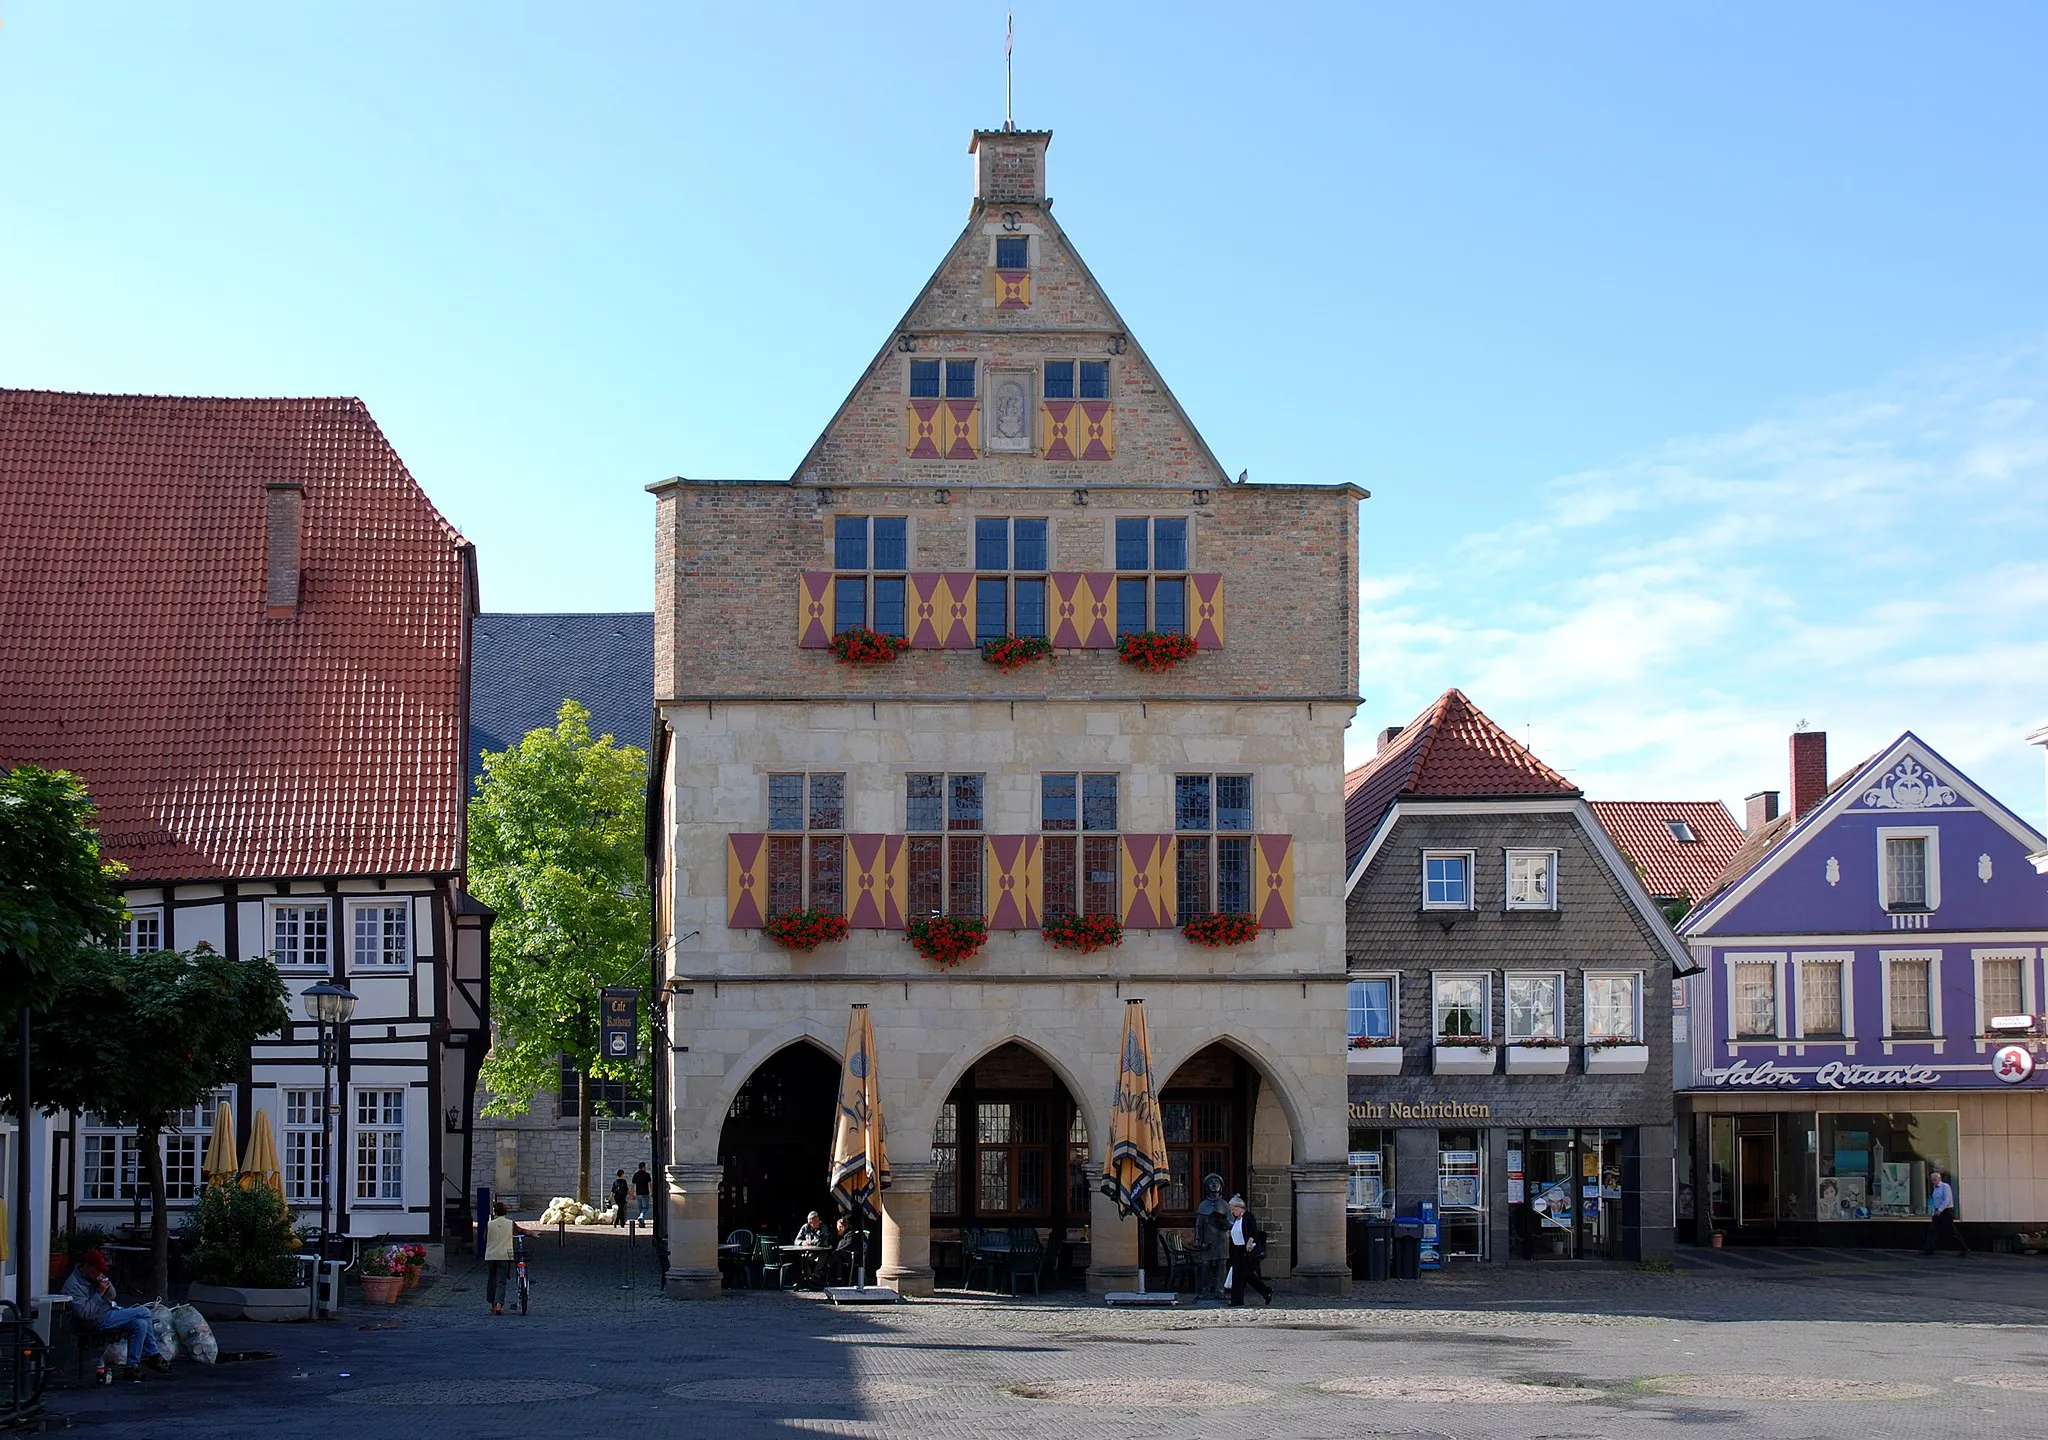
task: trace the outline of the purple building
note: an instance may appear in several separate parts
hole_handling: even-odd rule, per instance
[[[1679,1023],[1690,1033],[1678,1080],[1679,1229],[1702,1240],[1717,1229],[1734,1241],[1906,1245],[1924,1240],[1931,1170],[1953,1177],[1962,1227],[1975,1243],[2048,1223],[2048,1086],[2031,1046],[2043,1034],[2044,946],[2048,946],[2048,887],[2029,861],[2048,841],[1910,732],[1829,785],[1824,733],[1792,736],[1792,807],[1779,816],[1774,792],[1751,797],[1747,840],[1713,891],[1678,926],[1699,968],[1682,983]]]

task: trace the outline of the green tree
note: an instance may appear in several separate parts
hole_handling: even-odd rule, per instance
[[[122,867],[101,858],[92,804],[83,786],[69,774],[22,765],[0,776],[0,1027],[12,1025],[20,1008],[47,1003],[83,948],[94,943],[112,945],[118,940],[125,909],[112,883]]]
[[[150,1190],[154,1292],[168,1294],[168,1229],[161,1138],[177,1113],[205,1102],[212,1091],[241,1074],[256,1039],[282,1030],[290,1021],[285,985],[268,958],[233,959],[202,945],[189,953],[162,951],[132,956],[107,948],[82,951],[49,1004],[37,1012],[31,1034],[37,1105],[93,1113],[106,1123],[136,1128],[139,1145],[139,1177]],[[0,1086],[18,1065],[11,1036],[0,1050]]]
[[[579,1199],[590,1200],[590,1081],[595,1078],[645,1084],[646,1061],[624,1066],[599,1054],[599,991],[606,986],[637,983],[644,972],[650,922],[642,856],[647,769],[644,751],[590,735],[588,710],[569,699],[553,727],[536,729],[503,753],[485,753],[483,778],[469,811],[469,884],[474,895],[494,910],[490,994],[494,1039],[481,1076],[489,1093],[483,1114],[524,1114],[534,1094],[556,1088],[562,1057],[573,1063],[579,1076]]]

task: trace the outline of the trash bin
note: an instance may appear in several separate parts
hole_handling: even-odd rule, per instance
[[[1366,1227],[1366,1254],[1365,1279],[1376,1282],[1388,1280],[1392,1272],[1394,1231],[1392,1223],[1384,1221],[1372,1221]]]
[[[1366,1279],[1368,1261],[1368,1234],[1369,1216],[1362,1212],[1348,1212],[1346,1218],[1346,1245],[1347,1265],[1352,1278],[1356,1280]]]
[[[1421,1278],[1422,1225],[1418,1222],[1400,1222],[1395,1227],[1392,1251],[1392,1278],[1398,1280],[1411,1280]]]

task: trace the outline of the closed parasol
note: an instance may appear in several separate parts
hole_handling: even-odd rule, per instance
[[[1136,1216],[1142,1223],[1152,1217],[1169,1174],[1163,1129],[1155,1092],[1142,999],[1127,1000],[1116,1090],[1112,1100],[1110,1138],[1101,1189],[1124,1216]],[[1144,1258],[1141,1254],[1138,1269],[1138,1290],[1134,1295],[1114,1294],[1110,1302],[1142,1300],[1145,1284]]]
[[[258,1109],[253,1120],[250,1138],[241,1167],[282,1196],[281,1169],[269,1114],[266,1110]]]
[[[221,1101],[218,1107],[213,1134],[204,1158],[203,1173],[209,1182],[231,1183],[236,1179],[238,1171],[237,1150],[233,1113],[227,1101]]]

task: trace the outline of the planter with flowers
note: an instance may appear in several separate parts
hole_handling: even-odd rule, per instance
[[[1548,1037],[1512,1039],[1506,1048],[1506,1074],[1523,1074],[1561,1075],[1568,1072],[1571,1047],[1565,1040]]]
[[[919,953],[943,969],[951,969],[978,953],[987,940],[987,925],[979,918],[938,915],[912,920],[906,928],[906,937]]]
[[[1376,1076],[1392,1076],[1400,1074],[1403,1067],[1404,1053],[1400,1042],[1391,1036],[1353,1035],[1349,1038],[1347,1050],[1347,1069],[1349,1073]]]
[[[1642,1074],[1647,1071],[1649,1060],[1648,1046],[1630,1037],[1609,1036],[1589,1039],[1585,1048],[1585,1074],[1592,1075]]]
[[[407,1290],[417,1289],[425,1269],[427,1253],[424,1245],[414,1242],[393,1247],[404,1270]]]
[[[829,643],[830,652],[842,663],[857,666],[892,664],[899,654],[911,648],[907,637],[883,634],[860,626],[833,634]]]
[[[1482,1075],[1495,1073],[1497,1045],[1482,1034],[1439,1034],[1434,1041],[1432,1055],[1433,1073],[1440,1075]]]
[[[809,953],[821,945],[845,939],[849,931],[849,922],[844,915],[815,909],[802,909],[770,915],[763,924],[763,931],[773,942],[791,951]]]
[[[1016,670],[1038,659],[1052,656],[1053,647],[1049,639],[1041,636],[1010,635],[983,642],[980,648],[983,661],[1005,672]]]
[[[362,1258],[360,1283],[365,1303],[379,1305],[391,1305],[396,1303],[405,1286],[405,1278],[402,1265],[390,1250],[378,1249],[366,1253]]]
[[[1054,947],[1085,955],[1101,949],[1120,946],[1124,928],[1115,917],[1107,915],[1079,915],[1069,914],[1046,919],[1041,926],[1042,937]]]
[[[1197,917],[1181,927],[1181,935],[1192,943],[1211,948],[1225,947],[1247,943],[1256,938],[1261,928],[1253,915],[1242,913],[1217,913]]]
[[[1122,662],[1148,673],[1162,672],[1196,655],[1200,649],[1193,635],[1177,632],[1143,631],[1123,634],[1119,642],[1119,654]]]

